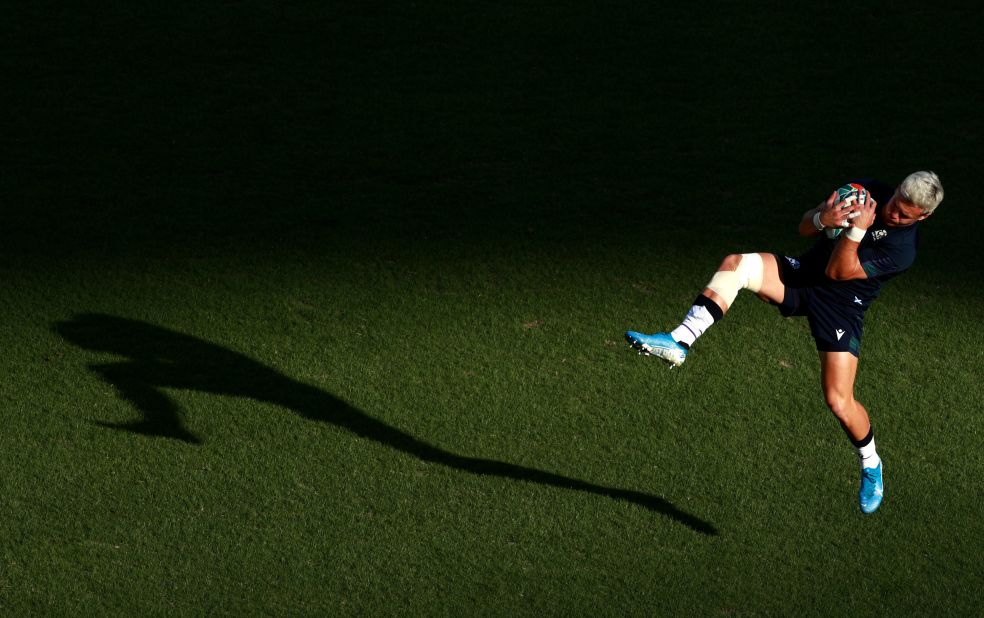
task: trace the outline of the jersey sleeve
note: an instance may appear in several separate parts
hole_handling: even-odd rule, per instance
[[[901,273],[910,267],[914,261],[914,252],[900,249],[867,247],[859,250],[858,255],[861,265],[868,278],[881,277]]]

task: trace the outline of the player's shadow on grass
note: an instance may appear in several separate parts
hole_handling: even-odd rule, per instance
[[[183,426],[179,407],[161,390],[165,388],[187,389],[222,395],[245,397],[286,407],[306,418],[336,425],[362,437],[426,461],[475,474],[495,476],[586,492],[631,502],[667,516],[703,534],[717,535],[713,525],[679,509],[664,499],[637,491],[606,487],[548,472],[499,461],[463,456],[436,447],[375,419],[322,390],[292,379],[245,356],[197,338],[138,321],[99,314],[85,314],[56,324],[55,329],[63,338],[87,350],[121,355],[125,360],[92,365],[91,369],[114,387],[141,411],[143,419],[134,423],[104,425],[146,435],[172,438],[196,444],[200,441]]]

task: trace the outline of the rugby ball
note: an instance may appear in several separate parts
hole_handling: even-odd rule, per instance
[[[842,209],[851,207],[854,203],[865,204],[868,197],[868,193],[862,185],[855,183],[849,183],[837,189],[837,198],[836,203],[843,202]],[[850,226],[850,222],[846,220],[842,223],[843,227],[827,228],[825,232],[828,238],[835,239],[842,233],[843,229]],[[852,213],[852,219],[859,213]]]

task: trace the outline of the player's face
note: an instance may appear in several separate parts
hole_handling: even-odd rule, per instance
[[[921,208],[903,199],[897,189],[884,209],[882,213],[882,219],[885,225],[889,227],[902,227],[911,225],[928,217],[929,215],[923,212]]]

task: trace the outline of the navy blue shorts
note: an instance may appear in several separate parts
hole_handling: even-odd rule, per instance
[[[777,305],[780,312],[785,317],[806,316],[818,351],[828,352],[849,352],[858,358],[863,327],[864,310],[847,305],[841,300],[831,294],[822,286],[800,286],[799,261],[780,255],[775,255],[780,269],[780,277],[785,287],[785,295],[783,301]]]

